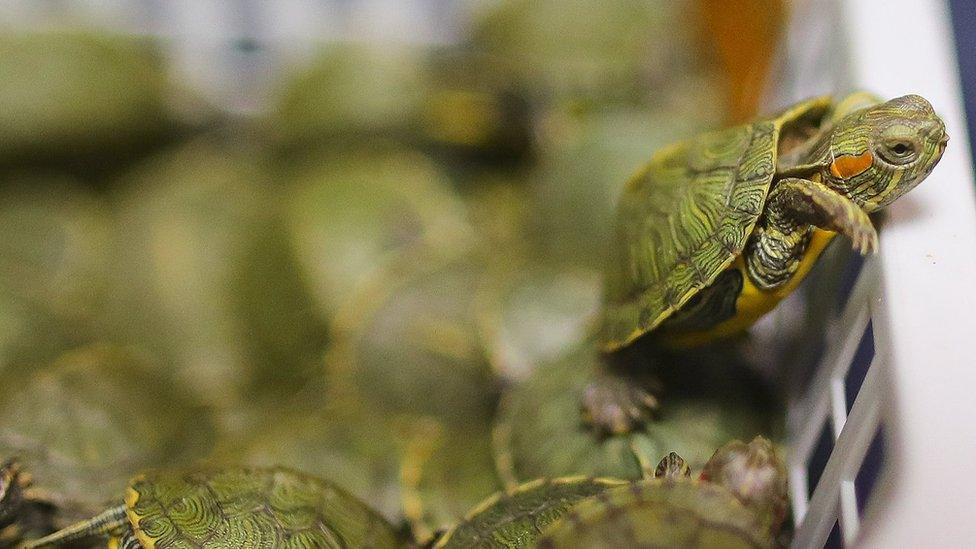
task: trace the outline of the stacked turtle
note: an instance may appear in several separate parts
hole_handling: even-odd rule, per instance
[[[288,469],[223,468],[178,470],[145,473],[132,479],[125,489],[124,502],[105,510],[93,518],[68,527],[49,536],[24,543],[23,549],[63,544],[94,536],[108,536],[111,546],[126,549],[192,547],[281,547],[303,548],[326,547],[365,547],[388,548],[397,547],[397,538],[392,526],[372,510],[331,483]]]
[[[786,512],[786,470],[768,441],[758,437],[749,444],[734,441],[716,451],[697,480],[691,480],[689,467],[673,452],[660,461],[652,479],[635,482],[577,477],[535,481],[486,499],[460,523],[438,537],[434,547],[517,547],[673,546],[772,547]],[[223,468],[177,470],[143,473],[130,481],[120,502],[93,517],[45,537],[25,542],[23,549],[58,545],[95,536],[109,537],[113,547],[132,549],[148,547],[396,547],[406,544],[386,520],[331,483],[285,468]]]
[[[824,97],[801,102],[768,119],[699,136],[659,150],[645,167],[626,184],[619,199],[616,230],[605,280],[604,306],[597,346],[603,355],[604,371],[583,391],[584,418],[598,429],[613,433],[626,432],[643,423],[658,402],[649,390],[625,374],[638,362],[657,362],[662,371],[682,368],[683,354],[665,352],[729,339],[742,333],[799,285],[831,239],[840,234],[848,237],[857,253],[875,253],[879,237],[869,216],[904,195],[928,176],[944,152],[948,139],[944,124],[924,97],[909,95],[883,102],[861,92],[839,101]]]
[[[467,547],[698,547],[773,547],[787,510],[786,469],[768,440],[758,437],[748,444],[734,441],[717,450],[696,479],[692,478],[690,469],[681,457],[672,452],[660,460],[651,478],[629,482],[609,479],[577,477],[532,481],[511,491],[494,495],[477,507],[459,524],[438,539],[434,547],[454,548]]]
[[[417,273],[413,268],[393,287],[376,278],[364,287],[381,298],[342,306],[361,314],[339,317],[337,340],[328,360],[336,385],[328,392],[329,404],[341,407],[342,396],[383,390],[379,411],[377,456],[390,449],[401,457],[396,485],[402,512],[418,541],[447,546],[528,546],[621,545],[774,546],[786,512],[784,469],[767,439],[729,443],[705,461],[705,451],[724,439],[777,430],[768,420],[771,402],[728,353],[702,344],[739,334],[798,285],[832,237],[845,234],[861,254],[877,248],[877,233],[868,215],[891,203],[925,178],[942,156],[947,140],[944,125],[924,99],[910,95],[883,103],[861,94],[836,102],[827,97],[803,102],[767,120],[702,136],[664,149],[623,189],[605,288],[601,329],[596,336],[541,356],[556,357],[535,366],[532,376],[508,389],[494,435],[496,468],[511,491],[490,498],[444,535],[434,535],[460,503],[479,490],[484,461],[475,457],[460,479],[436,459],[448,453],[475,456],[458,435],[491,404],[470,388],[483,386],[484,367],[494,359],[478,345],[486,324],[469,316],[484,293],[442,292],[444,287],[479,288],[479,277],[470,278],[470,265],[450,257]],[[340,487],[289,469],[225,467],[145,474],[130,482],[124,504],[28,545],[36,546],[107,534],[122,546],[388,546],[398,543],[393,527]],[[385,381],[380,369],[400,355],[410,363],[440,362],[453,387],[443,396],[457,400],[449,404],[424,397],[436,380],[410,376]],[[0,474],[0,517],[8,522],[31,496],[20,467],[11,461]],[[658,406],[652,383],[633,372],[653,373],[671,392],[652,423],[647,411]],[[703,472],[693,481],[684,460],[671,453],[655,468],[647,457],[678,448]],[[598,436],[581,428],[573,416],[577,403]],[[320,412],[330,408],[316,400],[311,406]],[[390,445],[383,437],[398,435],[401,442]],[[462,294],[476,303],[457,302]]]

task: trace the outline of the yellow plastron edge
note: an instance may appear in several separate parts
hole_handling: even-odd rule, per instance
[[[736,302],[736,315],[707,330],[668,335],[662,338],[662,343],[669,347],[679,348],[692,347],[736,335],[746,330],[765,314],[770,311],[784,298],[796,289],[809,272],[825,248],[837,233],[815,228],[806,252],[796,272],[786,284],[770,291],[763,290],[755,286],[749,276],[742,256],[736,258],[734,265],[743,275],[743,288]]]

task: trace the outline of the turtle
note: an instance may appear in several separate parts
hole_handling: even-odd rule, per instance
[[[124,487],[127,477],[161,460],[178,465],[189,463],[209,453],[215,429],[211,415],[182,387],[126,349],[100,344],[74,350],[36,371],[0,403],[0,481],[0,529],[0,543],[32,533],[43,533],[65,526],[95,512]]]
[[[885,101],[860,91],[839,101],[828,95],[803,101],[775,115],[747,124],[704,134],[663,148],[624,187],[618,201],[615,232],[604,279],[603,312],[598,333],[598,346],[609,368],[583,392],[584,416],[598,429],[621,433],[644,423],[657,401],[647,390],[612,371],[627,371],[634,353],[645,356],[644,349],[693,347],[739,335],[801,283],[828,242],[840,233],[848,237],[858,254],[870,254],[878,249],[878,235],[869,215],[894,202],[925,179],[942,157],[948,141],[945,125],[925,98],[911,94]]]
[[[135,476],[126,487],[123,501],[86,520],[44,537],[24,542],[23,549],[65,544],[77,540],[99,536],[109,536],[111,546],[122,549],[192,547],[399,547],[399,542],[392,526],[369,507],[328,481],[283,467],[256,468],[238,467],[150,470]]]
[[[626,485],[625,481],[609,478],[594,478],[582,476],[574,476],[551,479],[541,478],[523,484],[509,491],[499,492],[490,496],[471,510],[464,519],[439,536],[433,546],[437,548],[503,547],[511,548],[524,547],[532,542],[541,529],[558,519],[575,503],[605,491],[613,486]]]
[[[36,172],[6,175],[0,197],[0,230],[5,236],[0,246],[0,367],[4,380],[0,392],[19,387],[17,377],[27,373],[38,364],[47,364],[65,351],[98,337],[100,333],[99,320],[107,305],[112,269],[111,249],[113,228],[107,202],[77,179],[57,172]]]
[[[505,0],[489,4],[474,13],[468,40],[463,49],[490,56],[495,63],[513,72],[534,102],[553,109],[572,110],[590,109],[595,110],[617,104],[632,104],[647,100],[649,88],[659,93],[661,88],[675,80],[693,78],[695,57],[686,47],[689,26],[672,23],[687,16],[678,3],[661,0],[621,0],[610,3],[597,0]]]
[[[661,381],[669,388],[668,406],[660,411],[654,423],[646,428],[615,436],[596,437],[578,422],[579,394],[602,366],[599,356],[593,353],[594,340],[585,338],[558,359],[541,362],[531,376],[505,390],[494,424],[493,446],[498,474],[509,488],[538,477],[559,477],[577,474],[635,480],[647,475],[658,456],[670,450],[677,451],[696,469],[702,467],[717,447],[732,439],[753,437],[757,434],[776,437],[782,430],[781,419],[785,415],[769,383],[736,357],[723,353],[693,351],[698,357],[688,357],[688,367],[662,373]]]
[[[433,546],[439,548],[502,547],[510,549],[537,546],[568,546],[566,530],[598,526],[608,518],[598,514],[612,505],[626,512],[612,520],[626,519],[633,508],[646,502],[657,511],[674,512],[680,519],[650,534],[659,546],[669,546],[674,527],[689,528],[700,526],[703,532],[726,527],[759,546],[769,546],[785,516],[786,502],[785,468],[770,441],[759,436],[748,444],[735,440],[720,447],[706,464],[701,477],[692,479],[689,465],[675,452],[667,453],[645,479],[631,481],[606,477],[575,476],[550,479],[541,478],[493,495],[477,506],[462,521],[440,536]],[[578,546],[626,546],[619,537],[616,544],[582,544]]]
[[[147,39],[120,34],[56,31],[52,32],[8,32],[0,40],[0,74],[4,74],[5,92],[0,99],[0,164],[24,167],[61,165],[97,184],[121,160],[141,154],[189,129],[187,113],[173,107],[192,105],[194,120],[206,120],[214,111],[188,93],[189,89],[174,86],[163,63],[162,48]]]
[[[672,452],[659,462],[654,478],[608,489],[569,508],[560,518],[543,529],[534,546],[541,548],[600,547],[673,547],[771,548],[778,546],[778,534],[787,512],[786,468],[767,439],[757,438],[748,444],[735,440],[716,451],[699,478],[694,478],[681,457]]]
[[[303,277],[324,316],[331,321],[347,303],[349,296],[359,295],[364,287],[392,285],[396,280],[375,281],[389,268],[424,267],[438,258],[454,257],[465,252],[475,239],[463,202],[451,186],[449,178],[430,157],[412,148],[374,139],[368,144],[351,143],[330,149],[317,149],[290,163],[282,178],[282,183],[288,190],[284,206],[286,228]]]

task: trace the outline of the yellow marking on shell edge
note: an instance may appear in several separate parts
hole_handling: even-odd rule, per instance
[[[807,275],[825,248],[837,233],[816,228],[813,233],[808,247],[795,273],[786,284],[769,291],[763,290],[755,286],[748,274],[743,257],[736,258],[734,265],[743,275],[743,288],[736,301],[736,315],[707,330],[677,334],[668,334],[661,342],[668,347],[677,348],[692,347],[736,335],[746,330],[765,314],[772,310],[780,301],[794,291]]]
[[[119,547],[119,538],[114,536],[109,538],[107,545],[107,549],[118,549]]]
[[[139,527],[139,520],[143,517],[135,512],[135,507],[140,495],[132,486],[144,477],[140,476],[132,480],[126,490],[124,501],[126,506],[126,512],[130,525],[135,536],[145,549],[155,549],[155,540],[146,535]]]
[[[851,178],[862,173],[872,166],[873,162],[873,157],[869,150],[858,156],[846,155],[836,157],[830,166],[830,170],[831,174],[838,178],[847,179]]]

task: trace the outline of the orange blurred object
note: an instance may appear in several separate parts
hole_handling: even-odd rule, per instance
[[[699,27],[699,44],[705,54],[712,58],[726,86],[728,121],[735,123],[748,120],[756,115],[780,33],[785,23],[786,9],[784,0],[697,0],[697,12],[696,17]]]

